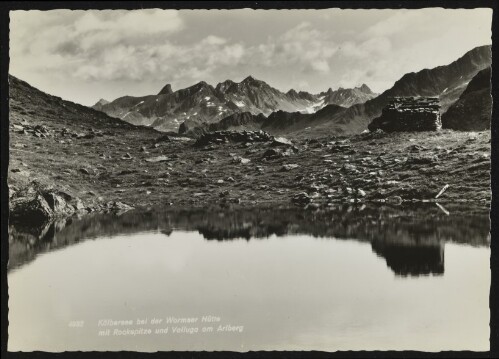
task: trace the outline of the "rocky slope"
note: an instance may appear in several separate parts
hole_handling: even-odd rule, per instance
[[[471,131],[481,131],[490,129],[491,123],[492,104],[491,89],[491,68],[489,67],[475,75],[457,101],[448,108],[447,112],[442,115],[442,127],[456,130]]]
[[[150,126],[161,131],[177,131],[182,123],[187,129],[217,122],[234,114],[247,112],[253,115],[263,114],[267,116],[274,112],[279,111],[307,113],[314,113],[329,104],[345,106],[365,101],[376,95],[365,85],[352,89],[329,90],[320,94],[311,94],[307,92],[291,90],[286,93],[280,91],[261,81],[250,76],[238,83],[228,80],[218,84],[214,87],[203,81],[193,86],[173,92],[171,85],[167,84],[157,95],[138,97],[125,96],[109,102],[101,100],[92,107],[112,116],[133,124]]]
[[[345,109],[340,106],[331,104],[326,106],[314,113],[288,112],[279,110],[271,113],[267,118],[262,114],[254,115],[248,112],[234,114],[225,118],[218,122],[214,123],[201,123],[185,122],[180,127],[180,133],[196,137],[204,133],[225,130],[263,130],[275,135],[281,135],[296,132],[306,128],[312,127],[318,123],[322,123],[335,114]]]
[[[307,136],[314,136],[326,133],[349,134],[359,133],[366,129],[371,120],[380,116],[382,110],[388,103],[392,97],[416,96],[439,97],[443,114],[459,97],[466,87],[469,81],[480,71],[491,65],[491,46],[487,45],[472,49],[460,58],[448,65],[422,70],[416,73],[408,73],[398,80],[393,87],[387,90],[375,98],[364,103],[352,106],[336,114],[323,123],[313,127],[303,134]]]
[[[215,123],[202,123],[191,121],[186,121],[179,126],[179,133],[197,137],[207,132],[212,132],[226,130],[253,130],[260,129],[263,123],[266,119],[265,115],[261,114],[255,115],[249,112],[244,112],[240,113],[235,113]]]
[[[81,211],[85,212],[87,208],[111,209],[126,208],[120,204],[100,199],[92,190],[98,178],[94,176],[98,173],[104,173],[108,168],[107,159],[111,160],[110,152],[114,152],[113,156],[115,160],[125,155],[127,150],[127,143],[130,138],[136,138],[137,144],[158,137],[159,133],[154,130],[132,125],[98,111],[47,94],[34,88],[27,83],[9,75],[9,88],[10,156],[8,177],[11,220],[18,218],[28,218],[32,222],[44,221],[48,218],[63,216]],[[87,176],[95,177],[89,182]],[[88,164],[94,163],[95,167]]]

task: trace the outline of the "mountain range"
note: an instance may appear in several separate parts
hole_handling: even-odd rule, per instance
[[[347,107],[373,98],[377,95],[366,85],[349,89],[340,88],[336,90],[329,89],[318,94],[313,94],[292,89],[285,93],[251,76],[238,83],[228,79],[218,84],[214,87],[202,81],[188,88],[173,91],[170,84],[165,85],[158,94],[140,97],[125,96],[109,102],[101,98],[92,108],[133,124],[149,126],[161,131],[177,131],[182,123],[189,127],[193,127],[206,123],[216,123],[224,118],[235,114],[247,112],[253,115],[263,114],[268,116],[274,112],[279,111],[306,113],[314,113],[330,104]]]
[[[393,97],[414,96],[424,96],[439,97],[444,123],[453,124],[447,126],[456,130],[481,130],[490,128],[491,107],[490,90],[490,73],[491,57],[491,46],[482,46],[471,50],[451,64],[404,75],[391,88],[379,95],[362,103],[354,104],[348,107],[330,104],[325,106],[313,113],[308,113],[277,111],[271,114],[265,119],[253,115],[253,121],[250,120],[251,113],[246,114],[243,127],[236,116],[230,116],[215,124],[203,124],[196,127],[191,127],[185,124],[180,128],[181,132],[195,134],[206,131],[248,128],[253,129],[262,129],[271,133],[281,134],[304,135],[310,137],[317,137],[324,133],[347,134],[353,134],[362,132],[372,120],[380,115],[383,109]],[[459,116],[454,116],[455,108],[451,107],[459,101],[463,104],[458,112],[463,114]],[[466,90],[469,83],[472,89]],[[481,77],[473,82],[475,76]],[[467,100],[459,98],[466,95]],[[474,116],[469,116],[469,112],[473,112]],[[444,115],[449,108],[449,115]],[[478,115],[482,119],[475,119]]]
[[[292,89],[284,93],[262,81],[249,76],[239,83],[229,80],[219,83],[214,87],[202,81],[188,88],[173,91],[170,84],[166,84],[158,94],[140,97],[124,96],[110,102],[102,99],[95,104],[93,108],[132,124],[150,126],[161,131],[178,131],[182,133],[196,133],[221,129],[264,129],[272,133],[292,133],[297,132],[312,136],[324,133],[352,134],[362,132],[373,118],[378,117],[391,98],[399,96],[431,96],[440,98],[442,114],[460,98],[470,81],[478,72],[491,66],[491,45],[474,48],[450,64],[405,74],[389,89],[378,95],[365,85],[349,89],[340,88],[336,90],[329,89],[318,94],[313,94]],[[471,125],[458,124],[454,128],[469,129]]]

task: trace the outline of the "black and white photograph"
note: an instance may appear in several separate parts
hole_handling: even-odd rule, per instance
[[[371,8],[271,9],[245,8],[182,9],[149,7],[133,9],[65,9],[63,1],[58,8],[9,10],[8,37],[8,118],[1,118],[8,133],[7,177],[8,247],[8,352],[123,351],[232,351],[426,351],[490,351],[491,224],[491,127],[497,119],[492,118],[492,8]]]

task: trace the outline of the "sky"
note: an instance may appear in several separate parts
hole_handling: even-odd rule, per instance
[[[238,82],[250,75],[286,92],[291,88],[317,93],[331,88],[359,86],[365,82],[373,91],[380,93],[389,88],[404,74],[451,63],[476,46],[491,44],[492,9],[453,9],[430,8],[411,10],[355,10],[335,9],[313,10],[168,10],[156,9],[134,10],[92,10],[10,11],[10,62],[9,73],[48,93],[85,105],[91,105],[101,98],[111,100],[126,95],[138,96],[156,94],[165,84],[170,83],[174,91],[204,81],[214,86],[219,82],[229,79]]]

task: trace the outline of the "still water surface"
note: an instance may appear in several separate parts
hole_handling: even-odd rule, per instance
[[[314,214],[284,213],[280,221],[266,213],[156,214],[126,214],[118,218],[104,217],[53,225],[37,236],[12,228],[9,270],[9,351],[115,350],[151,351],[162,350],[322,350],[326,351],[347,350],[489,350],[489,318],[488,299],[490,282],[488,232],[486,215],[455,217],[400,215],[368,210],[364,212],[335,212],[321,218]]]

